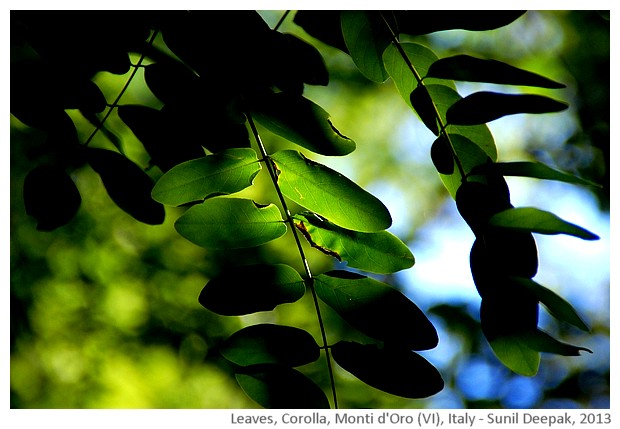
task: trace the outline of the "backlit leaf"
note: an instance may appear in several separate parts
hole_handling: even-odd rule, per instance
[[[556,354],[564,356],[579,356],[581,351],[586,351],[592,354],[592,351],[583,347],[571,345],[560,341],[552,337],[545,332],[538,329],[532,332],[523,333],[523,342],[533,349],[537,351]]]
[[[525,287],[546,307],[550,314],[551,314],[559,320],[569,323],[585,331],[589,331],[589,328],[576,311],[568,302],[551,290],[543,286],[528,278],[515,277],[511,277],[512,280]]]
[[[427,74],[428,69],[438,58],[435,53],[426,47],[419,44],[411,43],[401,43],[400,45],[410,63],[405,60],[396,45],[392,44],[386,49],[383,55],[383,60],[386,70],[394,82],[401,96],[411,108],[410,95],[418,85],[418,82],[410,68],[410,64],[421,79]],[[440,83],[456,90],[454,83],[442,81],[430,78],[424,80],[425,85],[437,84]]]
[[[356,65],[365,77],[375,82],[382,83],[388,78],[388,74],[383,64],[382,57],[384,51],[391,42],[391,37],[380,17],[378,12],[348,10],[341,12],[341,23],[343,36],[350,55]]]
[[[75,184],[68,174],[61,168],[49,165],[37,166],[29,172],[24,179],[23,195],[26,214],[34,217],[37,222],[37,231],[51,231],[68,223],[75,215],[81,204],[81,196]]]
[[[374,233],[366,233],[348,230],[322,219],[311,213],[302,213],[294,216],[295,224],[312,246],[324,253],[334,257],[341,261],[347,261],[349,267],[357,268],[366,271],[378,273],[391,273],[411,267],[414,263],[414,257],[408,247],[399,239],[388,231],[382,231]]]
[[[274,364],[260,364],[241,368],[236,373],[236,379],[244,392],[261,406],[268,409],[325,409],[330,408],[329,402],[323,391],[313,382],[299,371],[282,365]]]
[[[500,361],[508,368],[518,374],[525,376],[533,376],[537,374],[541,358],[539,352],[531,348],[521,334],[517,334],[509,336],[499,336],[489,341],[493,351]]]
[[[229,194],[237,192],[251,185],[254,178],[261,168],[255,150],[248,148],[233,148],[197,159],[184,162],[174,167],[160,178],[152,191],[152,195],[155,200],[164,204],[176,206],[187,203],[204,199],[215,194]]]
[[[506,228],[550,235],[565,234],[588,240],[598,240],[598,236],[583,228],[562,219],[552,213],[538,209],[529,207],[520,207],[506,210],[498,213],[489,220],[489,225]]]
[[[151,192],[155,182],[137,165],[119,153],[103,149],[87,148],[87,158],[90,165],[99,175],[111,199],[123,210],[139,221],[148,224],[160,224],[164,222],[165,211],[162,205],[151,198]]]
[[[320,356],[320,349],[313,337],[307,332],[298,328],[272,324],[259,324],[246,327],[235,333],[224,342],[220,349],[221,354],[230,361],[241,366],[269,363],[280,364],[293,367],[307,364],[316,361]]]
[[[332,346],[332,354],[336,362],[343,368],[370,386],[385,392],[402,397],[415,399],[429,397],[441,391],[444,386],[443,379],[437,369],[423,357],[414,352],[404,349],[395,349],[389,348],[381,349],[374,345],[365,345],[353,342],[341,341]]]
[[[341,28],[341,12],[337,10],[300,10],[295,13],[293,22],[303,28],[308,34],[326,44],[341,50],[346,53],[348,52],[343,36]]]
[[[432,324],[420,309],[402,293],[396,289],[375,279],[344,271],[332,271],[315,277],[315,290],[320,299],[335,310],[346,322],[366,335],[389,344],[413,350],[424,350],[434,348],[438,342],[437,332]]]
[[[444,79],[463,81],[482,82],[498,84],[533,86],[547,88],[563,88],[566,86],[538,74],[521,69],[500,61],[495,60],[478,58],[467,55],[456,55],[456,56],[440,59],[432,64],[426,76]]]
[[[525,161],[521,162],[491,163],[478,166],[472,170],[472,174],[484,174],[490,170],[495,172],[504,176],[517,176],[559,181],[569,183],[601,187],[598,184],[552,168],[544,164],[537,162],[528,162]]]
[[[241,266],[234,269],[225,271],[208,282],[201,292],[199,298],[199,303],[209,310],[221,315],[244,315],[262,311],[272,311],[277,305],[294,302],[302,298],[305,292],[305,286],[302,278],[293,268],[282,264],[257,264]]]
[[[268,95],[264,95],[252,102],[252,113],[257,120],[270,131],[287,139],[315,153],[331,156],[341,156],[352,152],[355,148],[355,142],[342,134],[332,125],[329,114],[319,106],[306,98],[297,95],[285,93],[273,93]]]
[[[463,135],[449,133],[450,142],[453,146],[459,160],[466,174],[470,173],[478,165],[483,164],[490,159],[488,154],[478,145]],[[462,178],[459,170],[455,168],[452,174],[440,174],[441,181],[454,199],[456,197],[456,193],[462,182]]]
[[[541,95],[533,94],[507,94],[483,91],[472,94],[458,101],[448,109],[446,116],[448,123],[459,125],[476,125],[486,123],[508,115],[524,113],[529,113],[533,114],[559,112],[568,108],[567,104]]]
[[[201,204],[193,206],[175,222],[175,228],[181,235],[190,241],[202,247],[224,249],[252,247],[266,243],[282,236],[287,230],[278,208],[272,204],[263,206],[247,199],[218,197],[207,200]]]
[[[278,183],[282,192],[285,196],[301,206],[318,214],[341,227],[357,231],[368,232],[373,232],[387,229],[391,224],[391,217],[386,207],[375,197],[341,174],[323,165],[310,160],[297,151],[289,150],[275,152],[271,157],[278,171]]]

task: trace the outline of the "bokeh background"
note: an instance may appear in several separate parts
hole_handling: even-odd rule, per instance
[[[427,313],[439,331],[440,345],[424,354],[442,373],[447,388],[427,400],[408,400],[382,393],[363,384],[344,371],[336,372],[341,408],[608,408],[610,403],[610,198],[609,190],[610,50],[609,13],[589,11],[531,11],[508,27],[488,32],[449,31],[414,40],[432,48],[441,57],[460,52],[497,59],[541,74],[568,85],[565,90],[544,93],[570,103],[569,110],[556,114],[507,116],[489,124],[497,144],[501,161],[536,160],[605,185],[600,189],[527,179],[508,178],[514,205],[540,207],[600,235],[600,241],[585,242],[573,237],[537,235],[541,265],[536,279],[571,302],[593,329],[588,335],[557,323],[542,311],[541,326],[552,334],[595,351],[580,357],[544,356],[538,376],[530,378],[514,375],[498,362],[480,332],[478,318],[479,299],[469,272],[468,254],[474,237],[456,211],[431,162],[429,153],[434,137],[404,104],[390,80],[379,86],[364,79],[346,55],[307,36],[289,17],[280,29],[307,39],[321,50],[331,73],[329,87],[306,88],[306,96],[330,112],[334,126],[357,142],[358,150],[344,158],[311,157],[336,169],[379,197],[389,208],[395,223],[390,230],[407,243],[417,259],[413,268],[381,279],[399,287]],[[223,252],[204,250],[181,238],[172,227],[181,209],[167,208],[167,221],[158,227],[141,224],[113,205],[96,174],[86,166],[71,172],[84,200],[73,222],[51,233],[36,232],[34,220],[25,215],[22,194],[23,179],[31,168],[45,162],[44,135],[11,117],[10,184],[10,404],[12,408],[247,408],[258,407],[238,388],[228,364],[217,353],[218,344],[242,326],[262,322],[276,322],[301,327],[318,336],[318,327],[309,296],[298,303],[280,306],[277,311],[236,318],[217,316],[198,305],[197,296],[206,282],[226,266],[255,262],[284,262],[302,270],[289,234],[258,249]],[[145,168],[149,160],[140,143],[114,113],[108,123],[131,159]],[[147,88],[140,72],[121,102],[160,105]],[[128,77],[101,73],[94,78],[110,102],[116,97]],[[262,202],[276,201],[267,176],[261,173],[245,195]],[[325,308],[331,342],[346,335],[347,326]],[[314,272],[332,270],[334,262],[315,250],[307,249]],[[328,382],[322,361],[300,368],[327,389]],[[75,111],[69,111],[84,142],[93,128]],[[459,83],[461,96],[480,89],[515,91],[520,89]],[[270,151],[290,145],[262,129],[262,138]],[[283,11],[260,12],[273,29]],[[31,55],[23,46],[11,45],[11,60]],[[114,149],[104,135],[97,135],[91,146]],[[149,171],[155,180],[161,173],[154,168]]]

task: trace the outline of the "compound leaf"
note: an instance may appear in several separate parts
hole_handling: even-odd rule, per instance
[[[438,343],[438,337],[435,328],[421,310],[401,292],[394,288],[377,280],[357,274],[344,271],[331,271],[315,277],[315,289],[320,299],[335,310],[349,324],[368,336],[395,346],[416,350],[424,350],[434,348]]]
[[[176,206],[187,203],[204,199],[215,194],[228,194],[237,192],[251,185],[261,168],[255,150],[248,148],[233,148],[197,159],[184,162],[174,167],[161,177],[153,189],[152,195],[155,200],[164,204]]]
[[[271,409],[325,409],[330,408],[329,402],[323,391],[313,382],[299,371],[282,365],[264,364],[253,365],[239,369],[236,374],[237,381],[246,394],[264,408]]]
[[[449,108],[446,114],[446,118],[449,124],[464,125],[474,125],[483,124],[497,119],[507,115],[523,113],[530,113],[534,114],[558,112],[566,109],[568,104],[541,95],[533,94],[508,94],[485,91],[480,91],[472,94],[458,101]]]
[[[190,241],[200,246],[207,248],[227,249],[253,247],[269,242],[283,235],[287,229],[279,210],[274,204],[260,205],[248,199],[218,197],[207,200],[201,204],[193,206],[175,222],[176,231]]]
[[[374,233],[366,233],[348,230],[322,219],[311,213],[306,212],[294,216],[295,224],[312,246],[324,253],[337,258],[340,261],[347,261],[349,267],[357,268],[366,271],[377,273],[391,273],[412,267],[414,263],[414,257],[408,247],[399,239],[388,231],[382,231]]]
[[[538,74],[518,68],[503,62],[495,60],[478,58],[467,55],[456,55],[456,56],[440,59],[433,63],[428,70],[427,77],[464,81],[481,82],[512,85],[532,86],[558,89],[566,86]]]
[[[368,232],[373,232],[387,229],[391,224],[391,215],[381,201],[341,174],[323,165],[310,160],[298,151],[288,150],[281,150],[270,156],[279,173],[278,183],[283,194],[294,202],[307,209],[315,212],[341,227],[357,231]]]
[[[209,310],[221,315],[232,316],[244,315],[262,311],[272,311],[277,305],[294,302],[302,298],[305,292],[305,284],[297,271],[287,265],[279,264],[257,264],[238,267],[233,270],[226,271],[209,281],[199,295],[199,303]]]
[[[444,382],[438,370],[424,358],[416,353],[406,349],[381,349],[374,345],[365,345],[354,342],[341,341],[332,346],[332,353],[335,361],[343,368],[367,384],[382,391],[403,397],[415,399],[428,397],[441,391],[444,386]]]
[[[240,366],[246,366],[267,363],[280,364],[293,367],[307,364],[316,361],[320,356],[320,348],[312,336],[307,332],[298,328],[272,324],[259,324],[246,327],[236,332],[225,341],[220,349],[221,354],[228,360]]]
[[[342,134],[332,125],[329,114],[319,106],[311,101],[301,96],[283,92],[281,93],[271,93],[260,97],[253,103],[252,113],[257,120],[270,131],[285,138],[290,141],[316,153],[329,156],[341,156],[351,153],[355,148],[355,142]]]
[[[577,237],[586,240],[598,240],[598,236],[583,228],[562,219],[552,213],[531,207],[519,207],[502,211],[496,214],[489,220],[489,224],[494,226],[549,235],[565,234]]]

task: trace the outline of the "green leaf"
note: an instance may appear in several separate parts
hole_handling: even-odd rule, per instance
[[[348,51],[342,34],[341,25],[341,12],[337,10],[300,10],[295,13],[293,22],[303,28],[308,34],[326,44],[347,53]]]
[[[500,361],[508,368],[518,374],[525,376],[533,376],[537,374],[541,359],[539,351],[534,350],[528,345],[528,341],[519,333],[514,335],[497,337],[489,341],[493,351]]]
[[[99,175],[110,197],[120,208],[140,222],[153,225],[163,223],[165,216],[165,211],[163,206],[151,198],[151,194],[154,183],[150,177],[137,165],[119,153],[103,149],[87,148],[87,158],[90,165]]]
[[[66,171],[56,166],[42,165],[30,170],[24,179],[23,192],[24,204],[26,213],[36,219],[38,231],[51,231],[67,224],[76,214],[81,204],[81,196],[75,184]]]
[[[286,265],[280,264],[258,264],[236,267],[235,269],[226,271],[209,281],[200,293],[199,303],[209,310],[221,315],[244,315],[262,311],[272,311],[278,304],[291,303],[302,298],[305,292],[305,286],[303,280],[296,270]]]
[[[407,398],[416,399],[428,397],[440,392],[444,386],[443,380],[437,369],[425,359],[416,353],[405,349],[381,349],[374,345],[365,345],[353,342],[341,341],[332,346],[332,354],[336,362],[343,368],[367,384],[382,391],[395,395]]]
[[[329,114],[319,106],[311,101],[301,96],[287,93],[270,93],[253,100],[252,107],[252,113],[257,120],[270,131],[285,138],[294,143],[316,153],[329,156],[340,156],[350,154],[355,148],[355,142],[342,134],[335,128],[331,122]]]
[[[411,105],[427,128],[437,136],[439,135],[438,114],[433,101],[425,85],[419,85],[410,95]]]
[[[523,207],[509,209],[498,213],[489,219],[489,225],[512,229],[550,235],[565,234],[588,240],[598,240],[598,236],[581,227],[566,221],[549,212],[529,207]]]
[[[282,192],[285,196],[301,206],[318,214],[341,227],[357,231],[368,232],[373,232],[387,229],[391,224],[391,216],[386,207],[375,197],[341,174],[323,165],[310,160],[298,151],[288,150],[281,150],[270,156],[278,172],[278,183]]]
[[[516,277],[510,277],[510,279],[527,288],[547,309],[553,316],[559,320],[569,323],[585,331],[589,331],[589,328],[576,311],[568,302],[551,290],[528,278]]]
[[[378,13],[374,12],[347,10],[341,12],[341,24],[343,37],[351,57],[358,68],[365,77],[375,82],[382,83],[388,78],[388,74],[383,64],[382,57],[384,51],[391,42],[391,37]]]
[[[241,368],[236,374],[237,381],[246,394],[264,408],[271,409],[329,409],[330,405],[323,391],[307,377],[298,371],[282,365],[274,364],[260,364]]]
[[[471,171],[471,174],[485,174],[490,170],[504,176],[517,176],[559,181],[568,183],[601,187],[601,185],[552,168],[544,164],[537,162],[528,162],[524,161],[522,162],[490,163],[478,166]]]
[[[347,261],[349,267],[355,268],[376,273],[391,273],[411,267],[414,263],[414,257],[407,246],[399,239],[388,231],[382,231],[375,233],[366,233],[348,230],[322,219],[311,213],[306,212],[294,216],[296,226],[303,234],[313,247],[326,254],[334,257],[341,261]]]
[[[260,205],[248,199],[228,198],[219,197],[207,200],[201,204],[193,206],[175,222],[176,231],[190,241],[200,246],[208,248],[225,249],[253,247],[266,243],[282,236],[287,229],[279,210],[274,204]]]
[[[572,345],[559,341],[543,331],[538,329],[532,332],[527,332],[520,335],[524,336],[522,341],[534,350],[541,352],[551,353],[566,356],[579,356],[581,351],[586,351],[592,354],[592,351],[586,348]]]
[[[500,61],[487,59],[482,59],[466,55],[456,55],[456,56],[440,59],[431,65],[426,76],[443,79],[513,85],[533,86],[547,88],[563,88],[566,86],[532,72],[521,69]]]
[[[451,124],[464,125],[476,125],[486,123],[508,115],[523,113],[530,113],[534,114],[558,112],[564,110],[569,106],[565,103],[544,96],[533,94],[507,94],[483,91],[472,94],[458,101],[449,108],[446,114],[447,121]]]
[[[201,158],[184,162],[174,167],[160,178],[152,192],[152,198],[164,204],[176,206],[204,199],[215,194],[228,194],[237,192],[251,185],[254,178],[261,168],[255,150],[248,148],[232,148]]]
[[[410,94],[417,88],[418,82],[411,70],[409,65],[402,55],[399,49],[392,43],[385,51],[383,55],[383,60],[386,70],[396,86],[401,96],[412,109]],[[427,73],[429,68],[438,58],[435,53],[426,47],[415,43],[401,43],[400,45],[410,63],[420,78],[424,77]],[[440,83],[456,90],[456,88],[453,82],[447,82],[434,79],[425,79],[425,84],[428,85]]]
[[[437,333],[433,325],[419,308],[403,294],[395,288],[371,278],[344,271],[332,271],[315,277],[315,290],[320,299],[336,311],[346,322],[366,335],[389,344],[413,350],[424,350],[434,348],[438,343]]]
[[[246,366],[267,363],[280,364],[293,367],[308,364],[317,360],[320,356],[320,349],[313,337],[307,332],[301,329],[292,327],[272,324],[259,324],[244,328],[230,336],[223,344],[220,349],[221,354],[228,360],[240,366]]]

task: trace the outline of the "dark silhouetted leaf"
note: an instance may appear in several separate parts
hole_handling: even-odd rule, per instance
[[[448,123],[459,125],[476,125],[486,123],[507,115],[523,113],[529,113],[533,114],[559,112],[568,108],[567,104],[544,96],[533,94],[507,94],[483,91],[474,93],[458,101],[448,109],[446,116]]]
[[[413,107],[420,117],[422,121],[428,129],[436,135],[439,135],[439,128],[437,118],[438,113],[435,107],[433,100],[430,95],[425,85],[419,85],[410,95],[410,100]]]
[[[506,210],[496,214],[489,220],[489,224],[493,226],[550,235],[561,234],[565,234],[577,237],[586,240],[598,240],[598,236],[583,228],[562,219],[552,213],[538,209],[529,207],[520,207]]]
[[[325,409],[330,408],[329,402],[323,391],[307,377],[298,371],[288,367],[276,364],[261,364],[242,368],[237,371],[236,376],[238,383],[246,394],[264,408],[271,409]]]
[[[365,77],[375,82],[381,83],[385,81],[389,76],[383,64],[382,56],[384,51],[391,42],[391,36],[387,29],[378,12],[370,11],[364,11],[346,10],[341,12],[341,23],[343,36],[349,52],[355,64]]]
[[[175,228],[181,235],[197,245],[207,248],[226,249],[252,247],[264,244],[282,236],[287,230],[286,225],[282,219],[279,209],[273,204],[262,206],[248,199],[218,197],[207,200],[201,204],[193,206],[175,222]]]
[[[547,88],[564,88],[565,85],[558,83],[540,75],[510,65],[501,61],[486,59],[482,59],[466,55],[458,55],[452,57],[444,58],[437,61],[430,67],[426,76],[430,77],[463,81],[484,82],[489,83],[513,85],[531,86]]]
[[[348,266],[366,271],[378,273],[391,273],[411,267],[414,263],[414,257],[406,245],[399,239],[388,231],[382,231],[375,233],[362,233],[341,228],[334,224],[318,217],[311,213],[302,213],[294,216],[296,226],[303,234],[312,246],[324,253],[334,257],[341,261],[347,261]]]
[[[233,270],[226,271],[208,282],[201,292],[199,302],[207,309],[221,315],[243,315],[263,311],[270,311],[280,304],[294,302],[302,298],[305,292],[305,286],[303,280],[295,270],[287,265],[274,264],[272,265],[249,265],[237,267]]]
[[[397,20],[399,32],[412,35],[420,35],[440,31],[455,29],[461,29],[473,31],[483,31],[496,29],[508,25],[525,13],[524,11],[503,11],[481,10],[460,10],[456,11],[444,10],[418,10],[414,11],[394,11]]]
[[[184,134],[186,130],[182,127],[188,128],[185,121],[180,124],[173,121],[167,113],[147,106],[137,105],[124,105],[117,108],[120,119],[128,126],[143,145],[145,149],[151,157],[151,163],[160,167],[164,172],[176,165],[187,160],[203,157],[205,153],[198,139],[187,139]]]
[[[375,197],[341,174],[323,165],[310,160],[297,151],[289,150],[275,152],[271,157],[278,171],[278,183],[283,194],[288,198],[300,205],[322,216],[339,226],[356,231],[369,232],[374,232],[386,229],[391,225],[391,217],[386,207]]]
[[[148,224],[159,224],[163,223],[165,215],[164,207],[151,198],[151,192],[154,184],[151,178],[137,165],[125,157],[116,152],[102,149],[87,148],[88,163],[99,175],[111,199],[123,210],[139,221]]]
[[[298,328],[272,324],[260,324],[246,327],[235,333],[226,340],[220,349],[221,354],[228,360],[240,366],[246,366],[258,364],[271,363],[294,367],[308,364],[317,360],[320,356],[320,348],[312,336],[307,332]]]
[[[343,136],[332,124],[326,111],[311,101],[303,97],[285,93],[278,93],[264,96],[257,99],[253,105],[253,114],[260,123],[272,132],[281,136],[315,153],[331,156],[341,156],[351,153],[355,148],[355,142],[347,137]]]
[[[236,148],[222,151],[212,155],[182,163],[174,167],[160,178],[153,189],[152,195],[155,200],[164,204],[176,206],[204,199],[214,194],[231,194],[246,188],[252,184],[254,178],[261,168],[256,152],[249,148]]]
[[[320,299],[331,307],[348,323],[366,335],[389,344],[413,350],[424,350],[434,348],[438,343],[437,333],[433,325],[419,308],[403,294],[395,288],[371,278],[343,271],[332,271],[315,277],[315,289]]]
[[[486,174],[491,171],[504,176],[517,176],[559,181],[569,183],[592,186],[601,187],[601,185],[552,168],[544,164],[537,162],[527,162],[522,162],[491,163],[478,166],[471,171],[471,174]]]
[[[486,231],[490,218],[500,212],[512,208],[509,198],[498,191],[488,184],[476,182],[464,182],[458,189],[456,195],[456,203],[459,213],[468,224],[474,233],[478,235]]]
[[[342,51],[348,54],[348,50],[344,40],[341,28],[341,12],[336,10],[300,10],[295,13],[294,23],[302,27],[308,34],[326,44]]]
[[[439,173],[449,175],[454,172],[455,162],[449,142],[443,133],[432,144],[430,153],[432,162]]]
[[[195,93],[201,90],[200,79],[194,72],[180,62],[171,60],[166,62],[150,64],[144,68],[144,78],[149,88],[158,99],[165,103],[178,102],[182,102],[190,98],[191,94]]]
[[[443,379],[436,368],[421,356],[409,350],[403,349],[381,349],[374,345],[365,345],[353,342],[342,341],[335,344],[332,348],[332,354],[336,362],[343,368],[370,386],[385,392],[402,397],[415,399],[429,397],[441,391],[444,386]]]
[[[568,302],[551,290],[537,283],[529,278],[524,278],[514,277],[510,279],[514,281],[528,289],[547,309],[553,316],[559,320],[569,323],[584,331],[589,331],[589,328],[576,311]]]
[[[281,33],[274,30],[273,35],[276,41],[272,59],[270,65],[274,70],[275,85],[284,91],[290,90],[300,95],[303,91],[303,84],[318,85],[326,86],[329,81],[329,75],[323,58],[318,50],[313,46],[293,34]]]
[[[75,215],[81,204],[81,196],[74,182],[64,170],[55,166],[43,165],[35,168],[29,172],[25,178],[23,188],[23,194],[25,209],[27,214],[34,217],[37,222],[37,230],[44,231],[51,231],[68,223]]]

